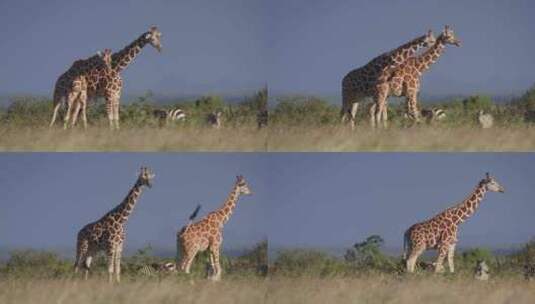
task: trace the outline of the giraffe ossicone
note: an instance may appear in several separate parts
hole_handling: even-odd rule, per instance
[[[403,258],[406,262],[406,267],[408,272],[414,272],[416,263],[419,256],[427,249],[438,249],[438,256],[435,265],[435,272],[444,272],[443,261],[447,257],[448,261],[449,271],[454,273],[454,253],[457,240],[458,227],[462,223],[476,211],[486,192],[504,192],[504,188],[499,184],[495,178],[486,173],[485,177],[478,183],[476,187],[464,201],[440,213],[428,220],[413,225],[404,233]]]

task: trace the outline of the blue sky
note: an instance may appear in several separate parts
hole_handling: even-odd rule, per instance
[[[41,248],[73,251],[77,233],[85,224],[97,220],[108,211],[121,202],[134,183],[141,165],[151,166],[156,175],[151,189],[145,189],[127,224],[126,252],[131,252],[150,243],[156,249],[174,250],[176,231],[182,227],[197,204],[202,203],[201,217],[223,204],[233,185],[238,174],[243,174],[254,194],[240,199],[234,214],[225,227],[225,237],[224,248],[231,250],[247,249],[266,237],[264,211],[268,202],[266,198],[267,186],[264,173],[265,169],[260,155],[250,154],[209,154],[105,153],[0,153],[0,192],[3,196],[0,205],[0,239],[3,248]]]
[[[149,90],[166,95],[182,95],[220,93],[231,94],[254,90],[268,83],[272,94],[299,93],[339,96],[341,77],[350,70],[365,64],[372,58],[432,29],[438,34],[446,23],[451,25],[464,45],[459,48],[449,47],[436,65],[423,78],[422,95],[437,95],[486,93],[504,95],[521,93],[534,83],[532,68],[535,64],[535,26],[532,18],[535,2],[527,0],[504,1],[490,0],[460,1],[419,0],[415,1],[387,0],[371,1],[283,0],[263,1],[259,0],[185,1],[156,0],[152,1],[133,0],[125,1],[8,0],[0,2],[0,26],[6,29],[0,43],[0,57],[4,59],[0,75],[0,94],[51,94],[55,80],[75,59],[88,57],[105,48],[120,49],[154,24],[159,26],[163,34],[163,51],[160,55],[153,49],[147,48],[124,73],[125,94],[139,94]]]
[[[476,214],[460,227],[459,247],[481,246],[506,248],[523,243],[535,236],[533,228],[535,185],[535,154],[483,153],[301,153],[297,154],[278,154],[270,156],[270,200],[268,232],[271,248],[290,247],[346,248],[372,234],[382,235],[388,248],[401,248],[403,232],[414,223],[424,220],[461,201],[471,192],[488,170],[506,188],[506,193],[488,193]]]
[[[137,153],[0,153],[0,240],[3,248],[37,248],[73,250],[77,231],[86,224],[97,219],[121,201],[135,181],[139,167],[145,165],[152,167],[156,175],[153,188],[145,190],[128,223],[126,249],[128,253],[149,243],[156,247],[174,251],[176,231],[182,226],[197,203],[203,203],[201,216],[221,205],[231,188],[237,174],[244,174],[254,194],[241,199],[234,214],[224,230],[224,247],[230,251],[250,247],[267,236],[271,248],[292,247],[344,248],[373,234],[384,236],[387,248],[401,247],[403,232],[414,223],[426,219],[465,198],[488,170],[506,189],[505,193],[488,193],[478,212],[460,228],[459,247],[479,246],[504,247],[521,244],[535,235],[533,229],[535,186],[535,154],[519,153],[334,153],[183,153],[179,154]]]

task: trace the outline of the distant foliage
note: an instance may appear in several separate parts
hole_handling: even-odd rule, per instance
[[[329,103],[327,101],[314,97],[286,97],[279,100],[273,111],[272,118],[273,125],[306,125],[311,127],[321,125],[332,124],[340,122],[339,107]]]
[[[26,277],[31,276],[31,277],[48,279],[61,277],[73,269],[73,264],[62,259],[56,254],[52,252],[32,250],[18,250],[10,252],[10,257],[1,271],[6,275],[15,278]]]
[[[395,271],[397,267],[395,262],[391,258],[386,256],[381,252],[381,248],[384,244],[384,241],[382,237],[378,235],[371,235],[364,240],[353,245],[353,247],[347,250],[344,256],[346,262],[359,269],[374,270],[386,271],[390,272]]]
[[[296,276],[313,276],[326,277],[344,274],[346,268],[343,262],[338,259],[320,251],[303,249],[294,249],[290,250],[285,250],[281,252],[273,263],[273,275]]]

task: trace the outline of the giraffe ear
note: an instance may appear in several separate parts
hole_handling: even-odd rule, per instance
[[[486,172],[486,179],[490,179],[490,175],[489,172]]]
[[[432,31],[430,28],[427,32],[427,35],[430,36],[434,33]]]

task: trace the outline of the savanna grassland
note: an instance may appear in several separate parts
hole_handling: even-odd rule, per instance
[[[8,260],[0,266],[0,303],[179,303],[436,303],[533,303],[535,299],[535,281],[525,281],[521,270],[524,260],[535,258],[535,242],[531,241],[521,248],[507,254],[495,255],[487,249],[481,248],[466,249],[458,253],[455,260],[457,269],[455,274],[435,274],[428,270],[419,269],[416,274],[407,274],[402,270],[400,258],[382,254],[380,237],[372,236],[348,249],[343,257],[334,256],[319,250],[309,249],[283,249],[269,259],[269,272],[265,272],[267,257],[267,242],[260,243],[250,251],[239,257],[223,257],[224,270],[221,282],[213,282],[206,279],[205,265],[207,256],[200,256],[194,265],[192,276],[177,273],[148,277],[135,272],[138,266],[153,261],[172,260],[153,257],[141,249],[137,254],[125,258],[123,280],[118,284],[107,284],[104,259],[97,259],[91,278],[87,282],[72,275],[72,261],[62,259],[50,252],[28,251],[13,252]],[[489,281],[478,281],[473,278],[473,264],[480,259],[486,260],[491,269]]]
[[[112,132],[109,130],[104,101],[88,105],[88,129],[84,130],[79,122],[74,128],[63,129],[62,119],[58,119],[55,126],[49,128],[52,111],[52,101],[47,98],[25,97],[13,97],[7,106],[0,108],[0,151],[152,151],[265,151],[267,146],[267,129],[257,127],[257,113],[267,105],[267,91],[264,89],[251,96],[245,96],[237,102],[226,101],[221,96],[206,96],[190,100],[183,100],[163,105],[156,102],[149,94],[121,106],[121,129]],[[186,120],[166,123],[153,114],[155,110],[167,110],[181,108],[186,114]],[[218,111],[223,113],[223,126],[217,130],[207,122],[208,114]],[[60,112],[60,118],[65,114]]]
[[[446,115],[444,119],[430,123],[410,124],[404,116],[404,104],[398,101],[391,101],[389,107],[389,124],[387,128],[372,128],[369,122],[367,104],[362,104],[357,115],[357,126],[354,131],[340,124],[340,106],[326,102],[320,98],[308,96],[279,98],[270,116],[269,150],[274,151],[532,151],[535,147],[535,109],[535,87],[518,98],[514,98],[507,102],[496,103],[488,96],[479,95],[436,102],[424,102],[419,106],[426,109],[437,108],[443,109]],[[476,115],[480,111],[491,114],[494,119],[493,127],[486,129],[481,128]]]
[[[477,95],[431,103],[422,101],[421,108],[439,107],[446,112],[445,119],[429,124],[410,125],[404,117],[404,106],[399,102],[391,102],[389,108],[389,128],[371,128],[368,122],[366,104],[361,105],[357,119],[358,125],[354,131],[340,123],[340,105],[315,96],[285,96],[272,98],[269,105],[267,88],[236,103],[228,101],[219,96],[209,96],[161,105],[150,97],[143,97],[121,106],[121,130],[110,133],[103,102],[90,105],[88,113],[89,128],[85,131],[79,126],[69,130],[63,130],[60,122],[53,128],[48,127],[52,111],[52,102],[46,98],[16,97],[6,106],[0,109],[0,151],[490,151],[535,151],[535,88],[531,88],[522,96],[506,102],[494,102],[489,96]],[[185,121],[164,125],[152,114],[155,109],[168,109],[179,108],[185,111],[187,117]],[[219,129],[213,129],[206,121],[207,114],[220,110],[223,114],[223,126]],[[483,130],[477,122],[477,113],[481,110],[494,116],[494,126]],[[257,113],[268,108],[268,127],[257,128]]]

